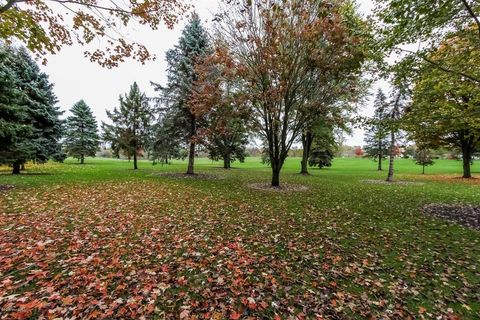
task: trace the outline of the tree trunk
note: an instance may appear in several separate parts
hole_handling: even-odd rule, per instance
[[[463,168],[463,178],[472,178],[471,171],[471,151],[469,147],[470,146],[463,146],[462,148]]]
[[[379,153],[378,158],[379,156],[378,161],[378,171],[382,171],[382,160],[383,156],[382,149],[383,145],[382,147],[382,140],[379,140],[379,144],[378,145],[379,149],[378,150]]]
[[[425,166],[423,163],[422,174],[425,174]]]
[[[188,165],[187,174],[192,175],[194,174],[194,167],[195,149],[195,143],[191,141],[190,146],[189,154]]]
[[[85,155],[81,154],[80,159],[80,163],[83,164],[84,164],[84,156]]]
[[[391,134],[391,143],[390,150],[389,167],[387,179],[386,181],[389,182],[393,182],[394,168],[395,147],[395,132],[392,131]]]
[[[274,187],[280,187],[280,169],[278,165],[273,165],[272,163],[272,177],[271,186]]]
[[[231,167],[231,163],[230,156],[228,155],[224,155],[223,160],[224,166],[223,164],[224,169],[230,169]]]
[[[313,140],[313,135],[309,132],[307,132],[302,134],[302,146],[303,148],[301,166],[301,171],[300,173],[304,175],[308,175],[308,160],[311,152],[311,148]]]
[[[166,165],[169,164],[168,159],[168,155],[166,155],[165,158],[165,163]]]
[[[13,163],[13,167],[12,174],[20,174],[21,164],[20,162],[16,161]]]
[[[137,170],[138,169],[137,160],[137,155],[136,150],[133,155],[134,165],[134,170]]]
[[[22,163],[21,166],[20,170],[23,171],[27,170],[25,168],[25,163]]]

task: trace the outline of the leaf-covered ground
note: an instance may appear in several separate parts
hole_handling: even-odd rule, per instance
[[[424,179],[425,185],[371,185],[360,182],[366,178],[379,178],[375,172],[357,172],[344,163],[344,169],[317,171],[310,177],[297,176],[295,164],[286,167],[284,181],[308,186],[308,191],[293,193],[275,193],[250,189],[247,185],[268,179],[268,168],[252,165],[226,172],[211,165],[201,165],[200,170],[209,175],[219,175],[221,179],[177,179],[172,176],[161,176],[156,172],[184,170],[182,165],[152,168],[145,163],[142,171],[134,172],[124,163],[98,161],[83,167],[71,164],[35,169],[51,175],[0,176],[8,184],[17,186],[0,194],[0,319],[62,318],[67,319],[179,319],[344,319],[361,318],[384,319],[475,319],[480,317],[480,259],[479,232],[421,214],[421,205],[438,201],[472,203],[479,200],[479,186],[460,182],[448,183]]]

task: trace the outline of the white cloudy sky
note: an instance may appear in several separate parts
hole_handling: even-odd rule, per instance
[[[125,31],[125,35],[129,38],[145,44],[149,50],[157,56],[157,60],[148,62],[144,65],[134,61],[126,61],[118,67],[113,69],[103,68],[89,61],[83,57],[84,48],[80,46],[65,47],[57,55],[47,56],[48,64],[42,67],[55,85],[55,92],[59,100],[59,105],[62,110],[66,110],[65,116],[68,116],[68,110],[77,100],[84,99],[93,110],[98,122],[107,120],[105,109],[111,109],[117,105],[119,95],[126,92],[135,80],[139,84],[140,88],[150,96],[154,95],[150,81],[164,83],[166,79],[166,64],[164,60],[165,52],[176,44],[185,23],[183,20],[174,30],[170,30],[165,27],[153,31],[140,26],[132,27]],[[218,6],[218,0],[192,0],[196,10],[207,26]],[[361,130],[356,130],[352,136],[348,137],[347,144],[352,145],[363,145],[363,134]],[[361,12],[366,15],[370,13],[373,7],[372,0],[357,0]],[[361,113],[367,115],[371,114],[371,100],[363,106]]]

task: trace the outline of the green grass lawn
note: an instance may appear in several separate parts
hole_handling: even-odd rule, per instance
[[[422,183],[409,185],[385,185],[364,183],[366,179],[386,179],[386,172],[376,172],[376,162],[365,159],[335,159],[332,168],[311,170],[311,176],[298,175],[300,159],[287,159],[280,182],[306,185],[309,191],[286,193],[252,190],[249,183],[270,181],[270,169],[254,157],[228,171],[220,168],[221,164],[205,159],[197,159],[196,172],[207,174],[205,179],[174,178],[163,173],[186,171],[186,163],[178,161],[162,167],[142,160],[137,171],[132,170],[133,164],[123,160],[87,159],[85,166],[68,159],[65,164],[49,164],[31,167],[22,176],[10,176],[8,167],[0,173],[0,184],[16,185],[0,195],[0,319],[49,317],[56,318],[138,318],[143,315],[148,319],[247,319],[292,319],[413,318],[478,319],[480,315],[480,233],[443,220],[422,215],[420,206],[430,203],[480,203],[480,181],[457,179],[461,174],[461,161],[439,160],[421,176],[421,168],[409,160],[396,160],[396,179]],[[473,165],[474,175],[480,176],[478,165]]]

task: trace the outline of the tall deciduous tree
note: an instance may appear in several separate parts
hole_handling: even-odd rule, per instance
[[[14,83],[14,87],[3,88],[2,91],[9,92],[9,100],[5,101],[2,112],[7,116],[0,123],[4,123],[2,130],[6,133],[4,138],[8,143],[6,150],[0,156],[0,162],[13,165],[13,174],[19,174],[21,166],[29,160],[44,162],[51,158],[63,160],[59,142],[62,132],[62,122],[58,119],[62,113],[55,105],[57,100],[53,92],[53,84],[50,83],[46,74],[40,71],[39,67],[24,48],[17,49],[4,47],[1,52],[8,57],[7,64],[2,64],[5,82],[8,86]],[[13,119],[13,123],[6,124],[8,118]]]
[[[64,144],[68,155],[76,158],[80,160],[81,164],[84,164],[85,157],[90,156],[94,157],[99,145],[99,137],[98,133],[97,122],[89,106],[82,100],[79,100],[70,110],[72,114],[66,120],[65,140]]]
[[[136,23],[147,26],[155,30],[164,24],[171,29],[188,8],[183,0],[125,1],[78,0],[38,0],[34,1],[16,0],[2,0],[0,4],[0,39],[8,44],[19,40],[39,58],[44,58],[47,53],[56,53],[65,45],[71,45],[76,42],[81,45],[87,45],[95,40],[104,39],[106,47],[102,49],[91,50],[85,50],[85,56],[103,66],[111,67],[117,65],[128,57],[144,62],[152,56],[145,46],[139,43],[127,40],[121,33],[121,28]]]
[[[389,162],[388,173],[386,181],[389,182],[394,182],[394,161],[397,154],[397,150],[398,134],[402,126],[402,119],[405,109],[407,106],[407,100],[409,96],[407,86],[403,83],[394,83],[394,89],[392,93],[392,100],[389,104],[388,113],[386,120],[387,127],[389,132],[390,139],[389,150]]]
[[[461,151],[463,159],[463,178],[472,178],[471,170],[472,154],[480,145],[480,115],[479,111],[480,99],[479,85],[462,76],[444,72],[428,63],[424,63],[419,71],[419,76],[415,83],[413,94],[413,103],[407,115],[408,122],[408,129],[411,133],[414,140],[429,147],[449,147]],[[473,38],[464,35],[468,32],[476,32],[476,28],[469,31],[456,32],[447,37],[430,57],[432,60],[457,61],[461,67],[469,66],[473,69],[479,69],[480,63],[480,56],[477,51],[471,51]]]
[[[245,92],[251,106],[251,114],[253,118],[253,126],[266,142],[272,171],[271,186],[280,187],[280,173],[291,146],[298,138],[313,110],[322,109],[318,99],[312,99],[312,95],[319,89],[320,81],[314,81],[316,77],[341,65],[361,63],[363,59],[358,59],[356,54],[364,54],[356,49],[363,44],[342,15],[350,4],[345,1],[298,1],[294,0],[278,1],[245,0],[230,4],[227,10],[218,16],[218,30],[225,38],[236,65],[246,85]]]
[[[162,92],[164,104],[171,110],[167,111],[172,115],[174,123],[175,133],[188,144],[189,148],[188,165],[187,174],[194,174],[194,161],[197,143],[196,139],[199,121],[195,112],[191,107],[190,101],[192,97],[195,82],[199,79],[198,72],[195,66],[209,53],[209,41],[207,32],[203,27],[200,19],[198,15],[194,14],[183,31],[178,43],[174,49],[168,51],[166,57],[168,65],[168,81],[166,87],[156,87]]]
[[[388,115],[388,107],[387,98],[381,89],[379,89],[374,102],[374,106],[375,110],[372,118],[367,121],[367,129],[365,135],[365,144],[364,149],[366,156],[370,157],[377,161],[378,165],[378,170],[382,171],[382,161],[387,156],[389,148],[388,135],[388,130],[386,122]]]
[[[201,61],[196,67],[200,78],[195,82],[194,91],[190,101],[191,109],[201,121],[201,128],[197,134],[198,139],[206,148],[211,159],[218,160],[222,159],[224,168],[229,169],[233,161],[238,160],[243,162],[248,141],[248,120],[249,116],[242,92],[242,83],[237,74],[235,68],[231,68],[233,63],[223,42],[217,38],[214,52]]]
[[[137,158],[143,152],[145,147],[149,140],[150,127],[151,127],[153,118],[152,109],[149,104],[149,101],[145,94],[141,92],[136,82],[130,87],[129,93],[119,97],[119,109],[115,108],[111,111],[107,111],[107,115],[113,124],[102,123],[102,127],[104,132],[104,140],[112,144],[112,148],[117,155],[121,151],[125,153],[129,158],[133,156],[134,164],[134,170],[138,169]]]

